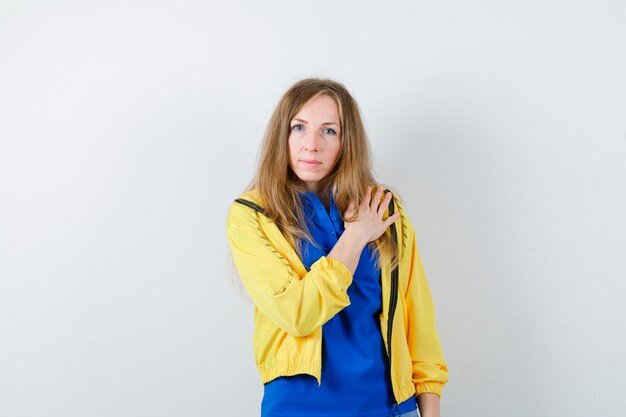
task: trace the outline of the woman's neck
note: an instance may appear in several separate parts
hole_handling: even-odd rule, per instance
[[[324,206],[328,215],[330,212],[330,193],[327,191],[321,191],[317,193],[315,193],[316,195],[320,200]]]

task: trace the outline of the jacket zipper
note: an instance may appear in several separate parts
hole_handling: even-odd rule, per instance
[[[265,214],[265,209],[257,204],[245,199],[238,198],[234,200],[236,202],[251,208],[260,213]]]
[[[391,283],[387,333],[388,356],[390,377],[391,381],[392,357],[392,352],[391,345],[394,314],[397,306],[398,288],[398,265],[391,271]],[[397,247],[397,233],[395,223],[390,226],[390,232],[394,243]],[[389,215],[390,216],[394,214],[395,209],[393,195],[388,207]],[[398,403],[394,392],[393,395],[394,415],[398,408]],[[388,188],[384,192],[391,192]]]

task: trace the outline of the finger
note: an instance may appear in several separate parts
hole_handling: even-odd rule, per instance
[[[397,212],[387,218],[384,223],[385,229],[398,220],[401,216],[399,212]]]
[[[392,196],[391,192],[387,192],[389,193],[385,193],[385,196],[381,202],[378,209],[378,214],[381,219],[386,211],[387,211],[389,203],[390,203]]]
[[[383,194],[383,188],[381,187],[377,187],[376,193],[370,205],[371,209],[375,211],[376,212],[378,212],[378,209],[381,202],[382,192]]]

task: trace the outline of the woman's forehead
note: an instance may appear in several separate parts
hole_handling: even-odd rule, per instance
[[[301,109],[296,114],[293,119],[305,123],[309,122],[313,119],[318,122],[321,121],[321,124],[339,124],[339,117],[338,106],[334,99],[326,95],[320,95],[313,98],[303,105]]]

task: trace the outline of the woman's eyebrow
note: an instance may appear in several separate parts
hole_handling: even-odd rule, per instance
[[[334,125],[339,126],[339,124],[338,123],[330,122],[325,122],[320,125]],[[295,118],[291,121],[298,121],[306,124],[308,123],[307,121],[302,119]]]

